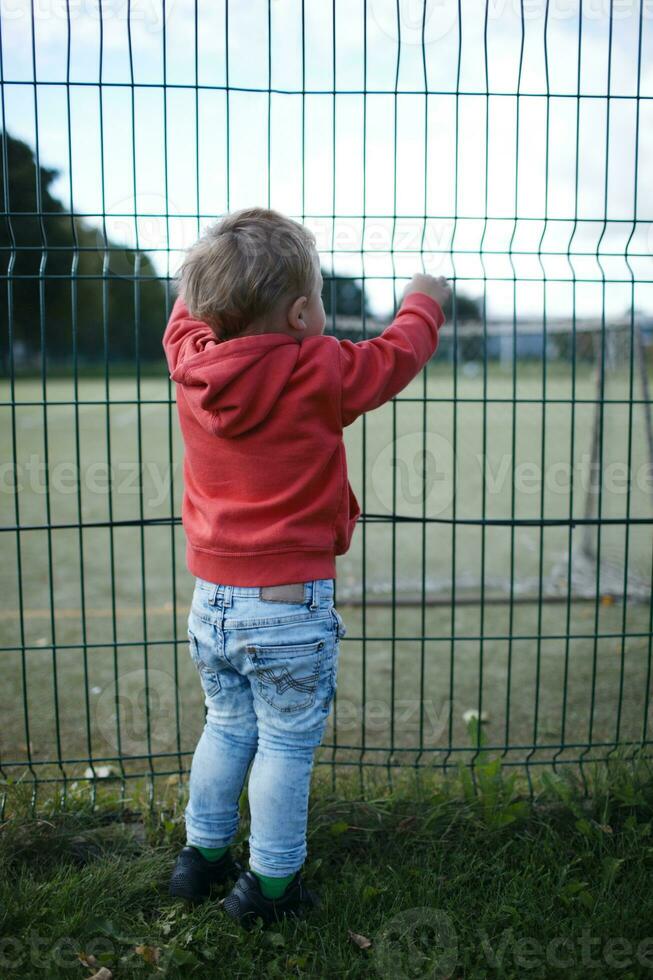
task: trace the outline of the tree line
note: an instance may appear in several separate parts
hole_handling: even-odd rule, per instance
[[[0,224],[0,249],[4,257],[0,317],[3,324],[0,353],[6,371],[12,343],[15,357],[27,362],[36,361],[45,353],[48,358],[67,362],[75,355],[80,362],[162,360],[161,338],[174,293],[174,284],[159,275],[149,255],[111,241],[101,229],[72,214],[53,193],[52,186],[60,172],[38,164],[33,150],[28,144],[4,132],[0,134],[2,165],[0,169],[0,192],[3,205],[3,220]],[[362,316],[365,301],[360,284],[351,278],[325,275],[323,298],[328,315]],[[478,314],[474,302],[458,297],[458,318]]]

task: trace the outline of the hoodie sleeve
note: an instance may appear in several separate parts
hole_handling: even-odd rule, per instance
[[[186,362],[195,355],[218,344],[215,334],[207,323],[192,318],[182,299],[178,298],[175,303],[163,337],[163,345],[171,377],[175,380],[183,383],[186,372]]]
[[[182,299],[178,298],[175,303],[163,337],[163,344],[171,379],[183,387],[185,400],[200,425],[210,433],[214,433],[218,420],[218,416],[212,403],[212,393],[209,385],[197,382],[189,377],[192,360],[195,356],[219,343],[209,325],[192,317]]]
[[[361,414],[381,406],[406,387],[425,365],[437,348],[439,330],[445,318],[438,303],[424,293],[412,293],[404,300],[394,321],[381,335],[372,339],[356,343],[346,340],[339,344],[342,390],[342,416],[343,426],[349,425]]]

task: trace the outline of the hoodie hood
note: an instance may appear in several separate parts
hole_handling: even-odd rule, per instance
[[[254,337],[246,337],[220,342],[211,341],[199,352],[174,368],[170,376],[202,411],[210,413],[212,433],[222,437],[230,438],[242,435],[262,423],[273,409],[286,387],[296,367],[300,352],[301,343],[283,334],[265,334]]]

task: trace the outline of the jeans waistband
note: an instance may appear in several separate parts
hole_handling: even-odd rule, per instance
[[[195,586],[207,593],[206,601],[212,605],[231,606],[233,599],[238,597],[261,598],[261,587],[257,586],[249,587],[212,583],[197,577]],[[333,598],[334,584],[333,579],[319,579],[303,583],[304,591],[303,602],[313,608],[319,607],[320,599]]]

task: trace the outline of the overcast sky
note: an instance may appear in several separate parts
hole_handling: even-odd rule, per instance
[[[134,245],[136,212],[140,246],[152,250],[158,270],[175,271],[181,250],[215,214],[247,205],[269,204],[305,220],[316,232],[324,266],[341,272],[366,276],[373,309],[384,315],[393,305],[393,279],[419,270],[459,277],[459,290],[479,296],[487,276],[488,314],[512,315],[514,272],[518,316],[542,314],[545,273],[547,314],[568,315],[572,308],[572,266],[578,279],[575,294],[578,314],[619,314],[631,305],[631,276],[635,276],[635,307],[653,312],[653,196],[653,0],[614,0],[611,21],[609,0],[586,0],[580,20],[578,0],[551,0],[526,0],[463,0],[428,0],[425,19],[421,0],[388,0],[305,0],[303,49],[301,0],[230,1],[227,78],[225,1],[131,0],[131,64],[126,0],[103,0],[102,31],[96,1],[64,2],[34,0],[33,18],[27,0],[1,0],[5,128],[34,146],[36,133],[34,87],[32,81],[51,83],[36,86],[40,163],[62,171],[54,190],[69,205],[71,172],[74,208],[100,227],[104,211],[110,238]],[[70,82],[71,154],[68,144],[67,78]],[[229,85],[229,154],[227,158],[227,80]],[[630,270],[622,254],[629,239]]]

